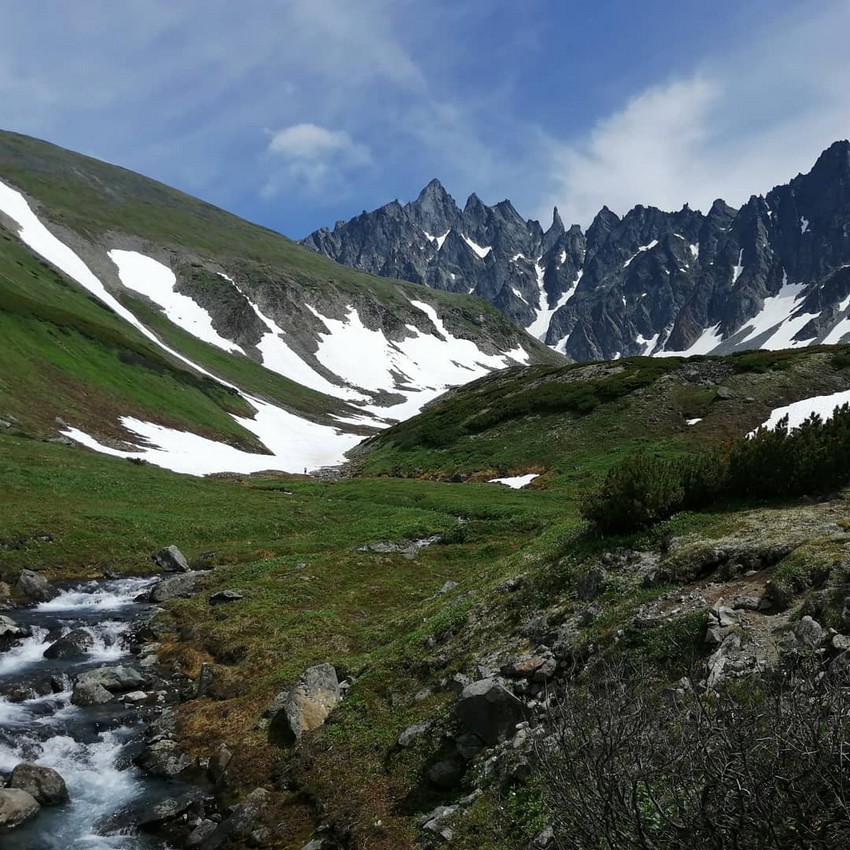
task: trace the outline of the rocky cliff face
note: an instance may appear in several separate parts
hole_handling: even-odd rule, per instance
[[[398,201],[306,237],[303,244],[347,265],[485,299],[550,346],[579,360],[642,354],[727,352],[747,348],[782,348],[850,340],[850,143],[840,140],[822,154],[810,172],[749,201],[739,211],[717,199],[706,214],[686,206],[674,213],[638,205],[621,218],[604,206],[585,233],[577,224],[566,230],[556,208],[551,225],[545,232],[537,221],[523,220],[508,200],[489,207],[473,194],[461,210],[438,181],[430,182],[415,201],[402,206]]]

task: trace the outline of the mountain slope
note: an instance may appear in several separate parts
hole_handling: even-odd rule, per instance
[[[507,200],[489,208],[473,194],[461,211],[438,181],[432,181],[414,202],[402,206],[397,202],[309,235],[302,244],[341,262],[382,275],[397,276],[448,291],[473,293],[492,303],[534,335],[578,361],[641,354],[729,352],[749,348],[780,348],[850,339],[850,143],[841,140],[825,150],[811,171],[735,210],[718,199],[706,215],[687,207],[672,213],[638,205],[621,219],[604,206],[585,233],[576,224],[566,230],[556,208],[551,225],[545,232],[537,221],[524,221]]]
[[[492,309],[475,301],[350,271],[309,252],[282,237],[138,175],[23,136],[3,132],[0,136],[0,220],[8,234],[0,244],[0,288],[6,320],[22,338],[16,361],[5,361],[0,376],[1,410],[29,420],[26,428],[44,433],[55,415],[64,418],[64,435],[101,450],[144,458],[182,471],[201,472],[271,468],[295,469],[337,462],[364,434],[410,415],[449,386],[512,363],[549,358],[549,354]],[[141,361],[185,384],[201,384],[206,401],[175,399],[167,392],[141,399],[145,377],[134,377]],[[85,326],[89,331],[70,360],[54,336]],[[22,409],[27,392],[39,401],[30,411]],[[110,360],[93,365],[111,348]]]

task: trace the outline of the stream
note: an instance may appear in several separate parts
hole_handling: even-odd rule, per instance
[[[145,728],[144,711],[124,704],[120,697],[104,705],[80,707],[70,704],[74,677],[85,670],[105,665],[133,664],[125,639],[132,626],[150,616],[151,605],[135,601],[156,579],[129,578],[88,583],[65,589],[53,600],[11,612],[16,622],[32,627],[32,635],[0,654],[0,693],[9,693],[9,687],[50,679],[54,693],[17,702],[0,695],[0,772],[7,773],[24,760],[56,769],[66,782],[71,802],[59,806],[43,808],[35,818],[0,837],[2,850],[147,850],[165,847],[162,843],[134,832],[130,824],[102,828],[105,835],[98,828],[123,810],[162,799],[174,793],[175,785],[146,775],[132,764]],[[42,652],[60,636],[79,626],[89,629],[94,636],[94,644],[84,656],[66,660],[45,659]]]

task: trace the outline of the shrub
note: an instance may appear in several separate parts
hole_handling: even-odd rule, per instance
[[[599,489],[586,498],[582,506],[582,514],[600,534],[624,534],[647,528],[681,510],[703,508],[721,499],[747,498],[772,499],[828,492],[850,483],[850,405],[845,404],[834,411],[832,418],[825,421],[815,413],[794,430],[789,429],[787,416],[772,430],[761,428],[751,437],[736,439],[722,449],[674,460],[647,454],[633,456],[612,469]]]

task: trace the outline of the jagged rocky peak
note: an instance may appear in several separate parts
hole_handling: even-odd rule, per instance
[[[838,141],[822,152],[811,170],[736,209],[718,198],[705,213],[686,205],[671,213],[641,203],[621,216],[604,205],[585,232],[575,224],[566,231],[557,207],[545,232],[537,221],[524,220],[508,200],[489,207],[473,192],[461,211],[438,181],[432,181],[404,211],[398,230],[390,233],[378,211],[351,221],[331,240],[317,230],[305,243],[333,258],[381,274],[402,276],[438,288],[470,293],[486,299],[547,344],[579,360],[640,354],[724,352],[754,346],[779,347],[850,339],[850,305],[843,304],[843,278],[832,280],[850,261],[850,142]],[[422,230],[437,238],[423,240]]]

